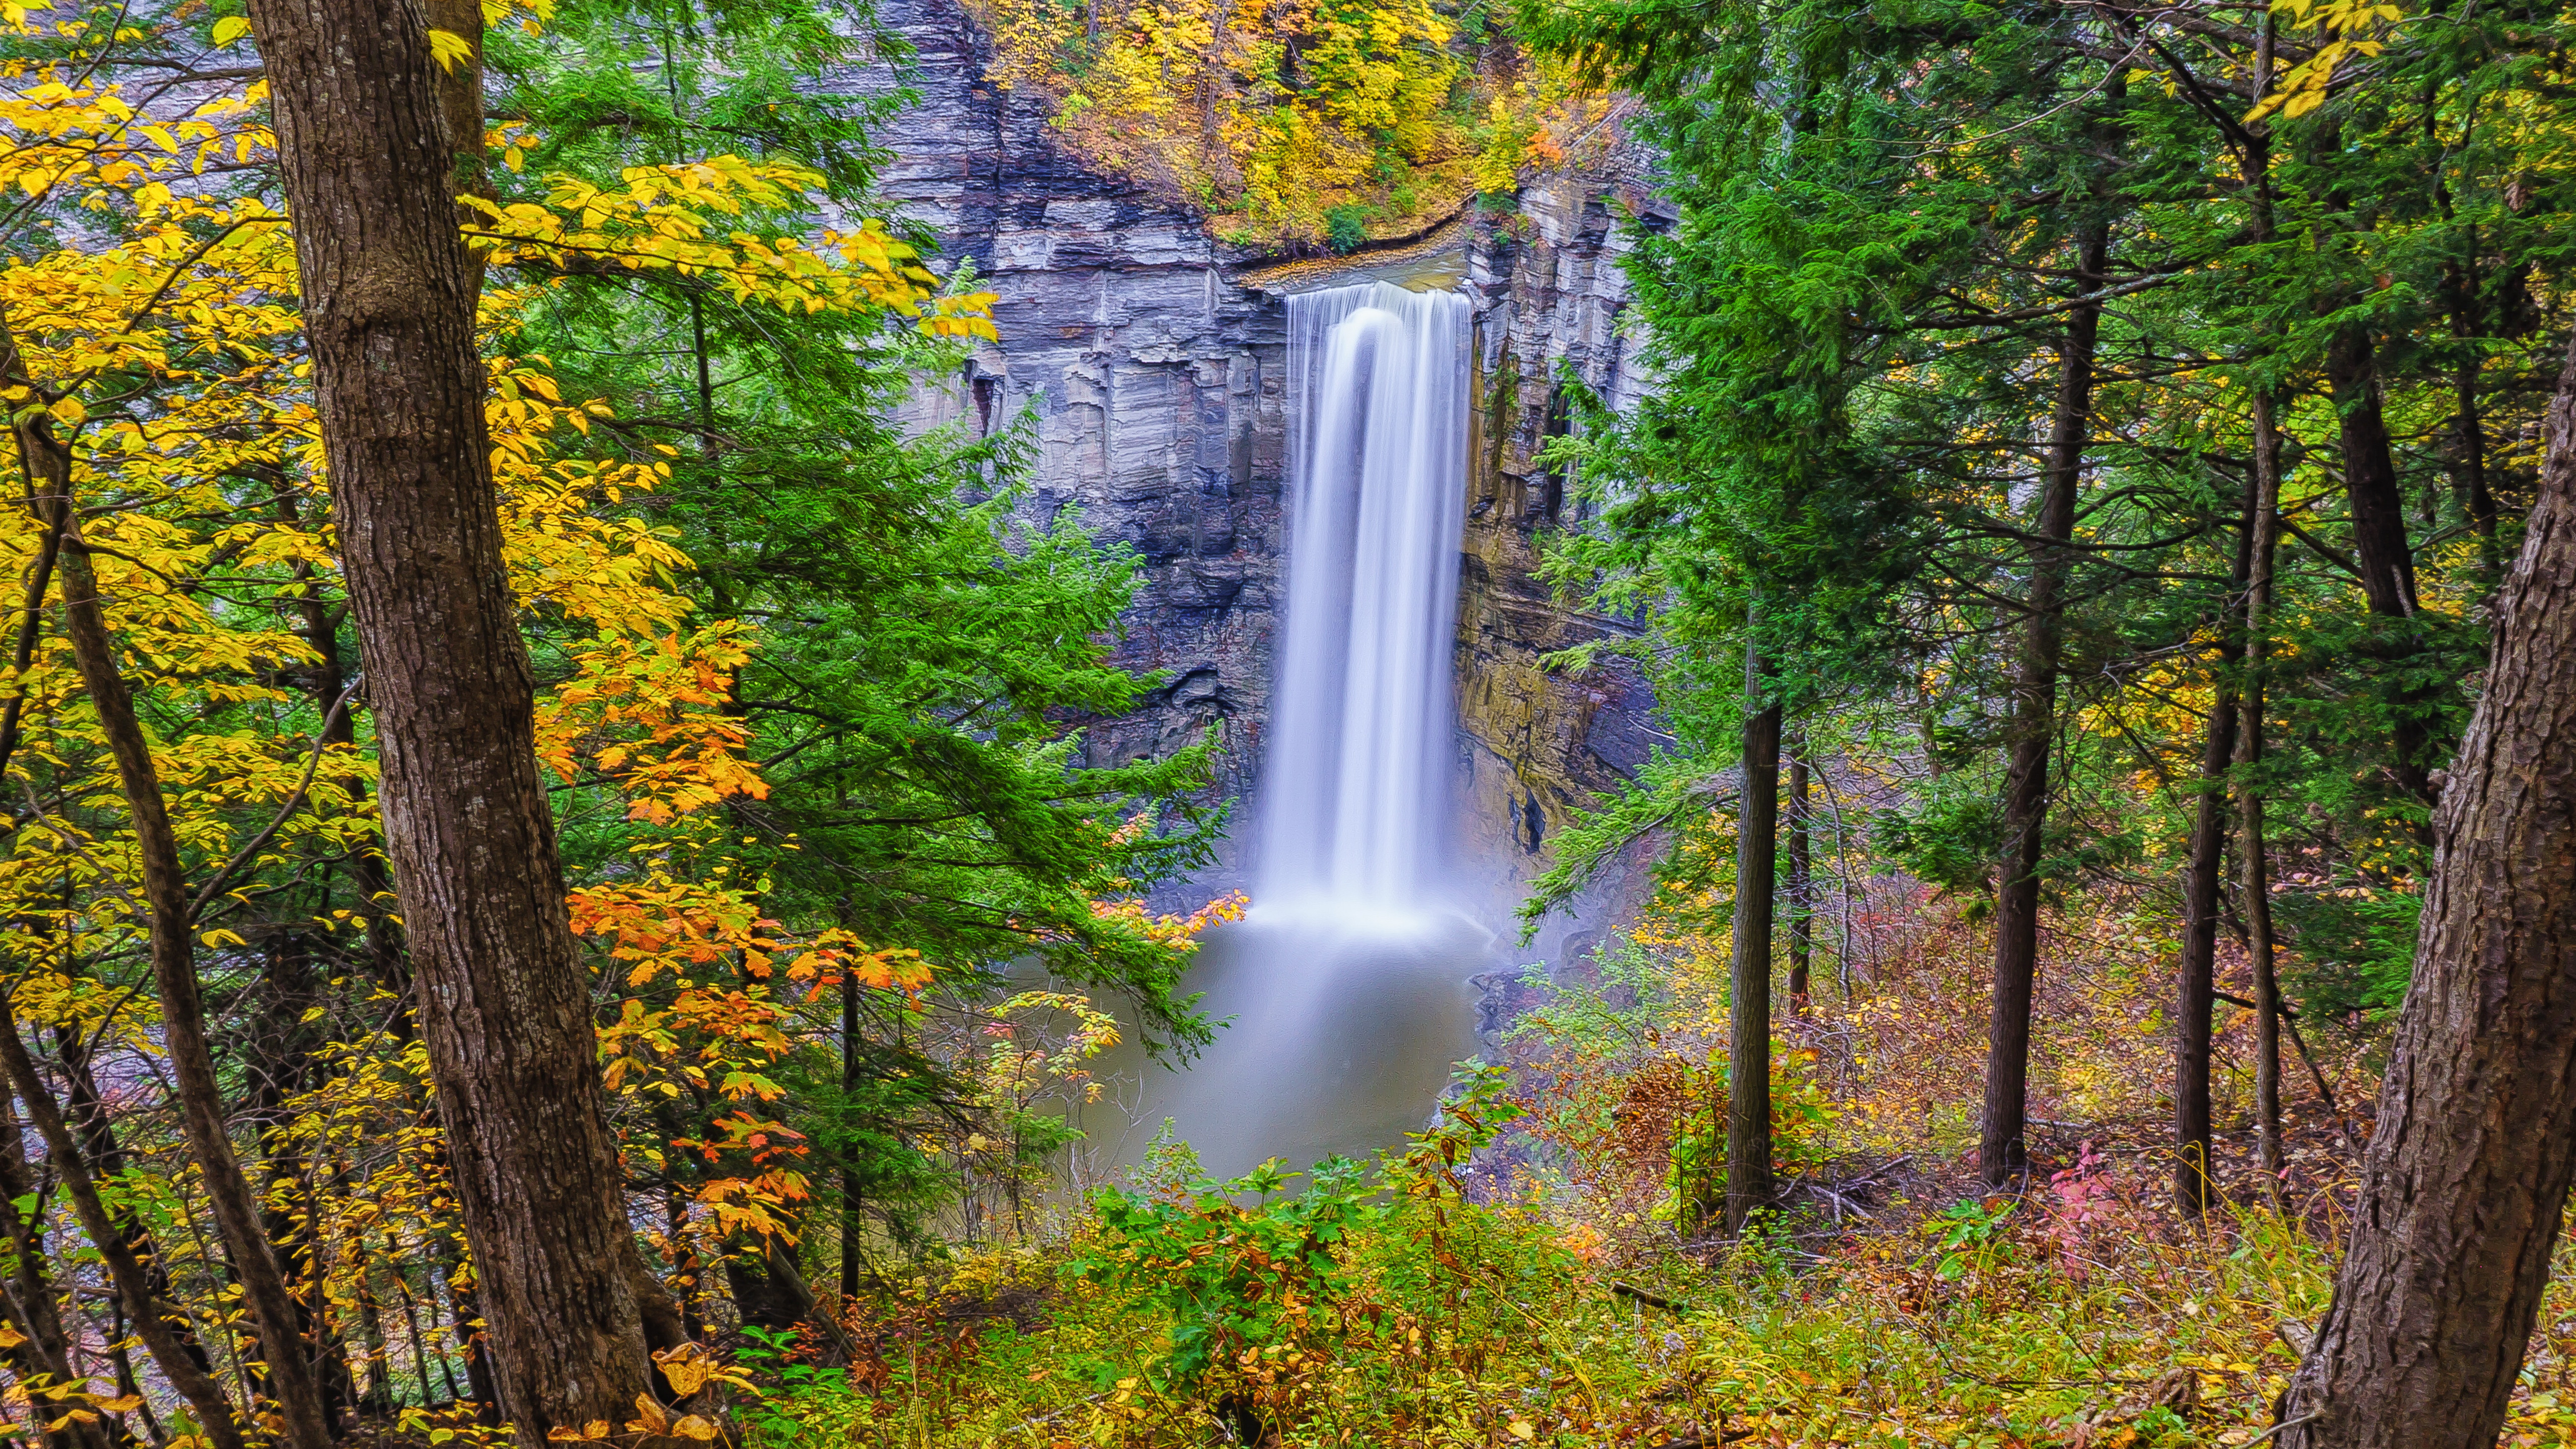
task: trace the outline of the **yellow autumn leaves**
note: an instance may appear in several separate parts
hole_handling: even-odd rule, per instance
[[[287,217],[227,175],[273,164],[260,82],[148,107],[79,68],[20,63],[0,99],[0,185],[15,230],[0,272],[0,400],[67,446],[85,542],[185,853],[217,862],[258,847],[203,924],[213,971],[252,955],[234,907],[300,871],[348,867],[378,852],[368,736],[327,738],[323,692],[348,696],[355,662],[328,659],[344,608]],[[788,315],[854,312],[936,336],[991,336],[987,295],[951,295],[883,225],[801,235],[774,220],[802,211],[819,178],[801,168],[722,157],[628,170],[607,186],[559,176],[482,212],[469,237],[493,268],[481,319],[490,379],[485,411],[513,594],[552,663],[539,699],[539,752],[546,766],[649,830],[703,833],[719,802],[764,792],[727,686],[759,639],[751,629],[692,618],[685,555],[626,503],[665,484],[670,447],[602,444],[606,404],[565,394],[546,358],[508,355],[517,318],[573,271],[661,272]],[[708,1143],[656,1140],[634,1150],[709,1152],[742,1169],[703,1172],[697,1247],[778,1226],[777,1208],[805,1194],[794,1134],[762,1119],[769,1067],[786,1048],[779,1005],[848,975],[888,990],[918,989],[928,974],[916,956],[779,933],[754,905],[755,883],[646,873],[575,894],[575,922],[630,979],[605,983],[612,997],[652,980],[653,1007],[620,1015],[618,1120],[642,1119],[656,1096],[704,1083],[736,1107]],[[3,785],[34,805],[0,832],[0,909],[18,924],[0,952],[21,1017],[145,1059],[159,1051],[151,1006],[85,966],[129,953],[140,931],[134,843],[96,722],[62,639],[47,630],[46,530],[27,506],[0,508],[0,558],[21,658],[0,657],[0,697],[24,724]],[[426,1059],[385,1027],[394,998],[381,995],[367,1021],[314,1020],[318,1084],[278,1103],[279,1138],[366,1168],[296,1201],[330,1312],[359,1313],[370,1261],[457,1261],[437,1133],[423,1115]],[[778,981],[687,976],[706,953],[778,962]],[[31,1386],[47,1416],[121,1410],[77,1385]],[[316,931],[363,932],[374,909],[316,917]],[[664,1363],[672,1382],[715,1366]]]
[[[1039,93],[1054,103],[1056,127],[1087,157],[1204,207],[1220,233],[1247,242],[1313,244],[1333,233],[1333,214],[1346,211],[1382,228],[1448,213],[1477,190],[1506,191],[1543,136],[1543,121],[1563,98],[1563,88],[1500,42],[1470,44],[1434,0],[1094,0],[1072,7],[1055,0],[968,0],[997,38],[992,78],[1005,87]]]

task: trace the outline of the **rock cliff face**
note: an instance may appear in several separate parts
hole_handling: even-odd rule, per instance
[[[1478,399],[1458,628],[1461,868],[1500,925],[1572,808],[1645,757],[1652,701],[1634,674],[1608,668],[1580,681],[1540,670],[1539,656],[1621,629],[1619,622],[1557,607],[1533,575],[1539,536],[1566,523],[1563,480],[1536,467],[1531,456],[1566,417],[1552,380],[1562,359],[1602,393],[1626,400],[1641,386],[1616,323],[1624,300],[1612,208],[1643,205],[1643,192],[1617,154],[1531,183],[1514,212],[1471,214],[1415,246],[1319,263],[1268,264],[1215,243],[1196,215],[1086,166],[1059,144],[1039,103],[987,83],[988,46],[954,0],[891,0],[880,13],[915,46],[914,104],[879,134],[894,155],[883,182],[889,196],[943,239],[943,265],[970,265],[996,301],[999,343],[984,344],[958,377],[917,397],[912,422],[994,431],[1026,417],[1035,446],[1027,510],[1043,518],[1073,507],[1096,533],[1131,544],[1143,562],[1144,586],[1128,620],[1121,658],[1167,676],[1144,710],[1093,726],[1089,749],[1104,760],[1169,749],[1213,725],[1225,743],[1221,789],[1249,801],[1259,785],[1275,635],[1285,603],[1285,293],[1370,276],[1463,284],[1475,304]],[[1581,904],[1537,942],[1550,956],[1589,938]],[[884,73],[857,73],[845,83],[874,91],[890,83]]]
[[[1584,167],[1537,178],[1524,187],[1515,211],[1479,230],[1468,281],[1480,297],[1475,346],[1479,406],[1472,429],[1469,509],[1461,567],[1457,667],[1467,868],[1493,897],[1514,899],[1546,863],[1549,837],[1594,792],[1610,790],[1645,761],[1654,738],[1652,693],[1632,666],[1612,660],[1577,676],[1540,667],[1545,654],[1631,632],[1626,622],[1564,606],[1536,576],[1539,543],[1547,531],[1576,524],[1565,476],[1540,465],[1536,456],[1549,438],[1567,432],[1570,417],[1556,380],[1568,368],[1596,395],[1624,410],[1648,384],[1618,323],[1627,298],[1616,222],[1622,213],[1658,221],[1637,156],[1612,152]],[[1643,881],[1644,846],[1542,928],[1537,945],[1559,963],[1597,943],[1601,926],[1631,901]]]

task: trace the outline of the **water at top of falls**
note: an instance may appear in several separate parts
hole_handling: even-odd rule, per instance
[[[1274,683],[1256,902],[1285,909],[1398,918],[1417,910],[1436,884],[1448,815],[1454,621],[1468,442],[1467,302],[1455,292],[1415,292],[1382,281],[1294,295],[1287,299],[1292,417],[1288,612]]]

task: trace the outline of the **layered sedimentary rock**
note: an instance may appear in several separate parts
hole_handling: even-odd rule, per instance
[[[1538,538],[1568,521],[1563,482],[1532,460],[1567,415],[1553,380],[1562,361],[1606,396],[1625,401],[1642,385],[1617,324],[1624,299],[1614,218],[1645,195],[1614,152],[1529,184],[1514,211],[1475,210],[1416,246],[1283,266],[1217,244],[1194,213],[1085,165],[1060,144],[1040,103],[988,83],[989,47],[955,0],[892,0],[880,13],[917,51],[907,83],[919,98],[879,134],[893,153],[883,189],[942,240],[942,266],[968,265],[995,302],[999,342],[982,345],[957,377],[918,396],[913,424],[1025,429],[1034,449],[1024,509],[1046,519],[1072,508],[1097,535],[1130,544],[1142,562],[1143,588],[1127,620],[1120,658],[1166,676],[1143,710],[1091,725],[1088,747],[1097,760],[1165,751],[1213,727],[1224,744],[1220,789],[1245,800],[1257,793],[1285,562],[1285,293],[1369,275],[1464,285],[1475,307],[1479,398],[1458,629],[1462,871],[1499,922],[1572,810],[1645,758],[1652,702],[1633,673],[1613,666],[1574,678],[1540,669],[1539,657],[1623,627],[1556,604],[1533,575]],[[1553,956],[1588,933],[1581,906],[1538,942]],[[847,77],[850,86],[881,90],[890,77],[876,71]]]
[[[1493,896],[1514,896],[1547,860],[1549,836],[1596,793],[1612,789],[1646,760],[1654,738],[1652,695],[1634,667],[1612,653],[1580,674],[1541,666],[1551,653],[1630,634],[1632,625],[1561,602],[1537,576],[1539,546],[1546,532],[1580,523],[1564,471],[1541,463],[1544,444],[1571,427],[1571,410],[1557,380],[1567,370],[1613,408],[1632,407],[1649,380],[1632,357],[1636,342],[1619,324],[1628,299],[1618,222],[1628,216],[1650,226],[1661,222],[1634,153],[1610,150],[1577,167],[1531,180],[1513,211],[1480,228],[1468,283],[1480,297],[1475,357],[1481,402],[1471,443],[1470,496],[1462,557],[1457,658],[1464,821],[1471,847],[1466,867]],[[1635,893],[1648,845],[1642,843],[1594,889],[1558,913],[1537,943],[1556,961],[1580,954]]]

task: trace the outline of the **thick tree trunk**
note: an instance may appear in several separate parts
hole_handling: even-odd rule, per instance
[[[2435,814],[2436,859],[2423,908],[2415,975],[2393,1045],[2350,1237],[2331,1307],[2281,1407],[2283,1449],[2482,1449],[2496,1442],[2542,1295],[2576,1167],[2576,351],[2572,351],[2548,414],[2548,455],[2520,557],[2496,595],[2494,651],[2474,714]]]
[[[2063,600],[2079,485],[2089,433],[2100,308],[2090,304],[2071,311],[2060,347],[2060,378],[2030,560],[2027,622],[2014,685],[2011,747],[2003,800],[2004,836],[1996,917],[1995,968],[1979,1154],[1980,1173],[1987,1183],[1999,1186],[2027,1168],[2026,1098],[2031,1008],[2036,972],[2039,877],[2049,799],[2049,763],[2063,634]],[[2079,239],[2081,286],[2097,286],[2107,267],[2108,227],[2094,223]]]
[[[1770,1013],[1782,707],[1776,700],[1764,706],[1761,669],[1748,641],[1741,797],[1732,948],[1727,1124],[1727,1176],[1722,1225],[1729,1236],[1740,1233],[1751,1213],[1771,1206],[1775,1198],[1770,1092]]]
[[[453,162],[420,0],[256,0],[250,11],[271,83],[341,549],[380,743],[383,813],[442,1117],[504,1415],[530,1443],[558,1426],[628,1421],[652,1385],[616,1145],[607,1127],[584,969],[568,921],[554,827],[533,752],[533,684],[506,579],[473,328],[475,276],[455,224]]]

